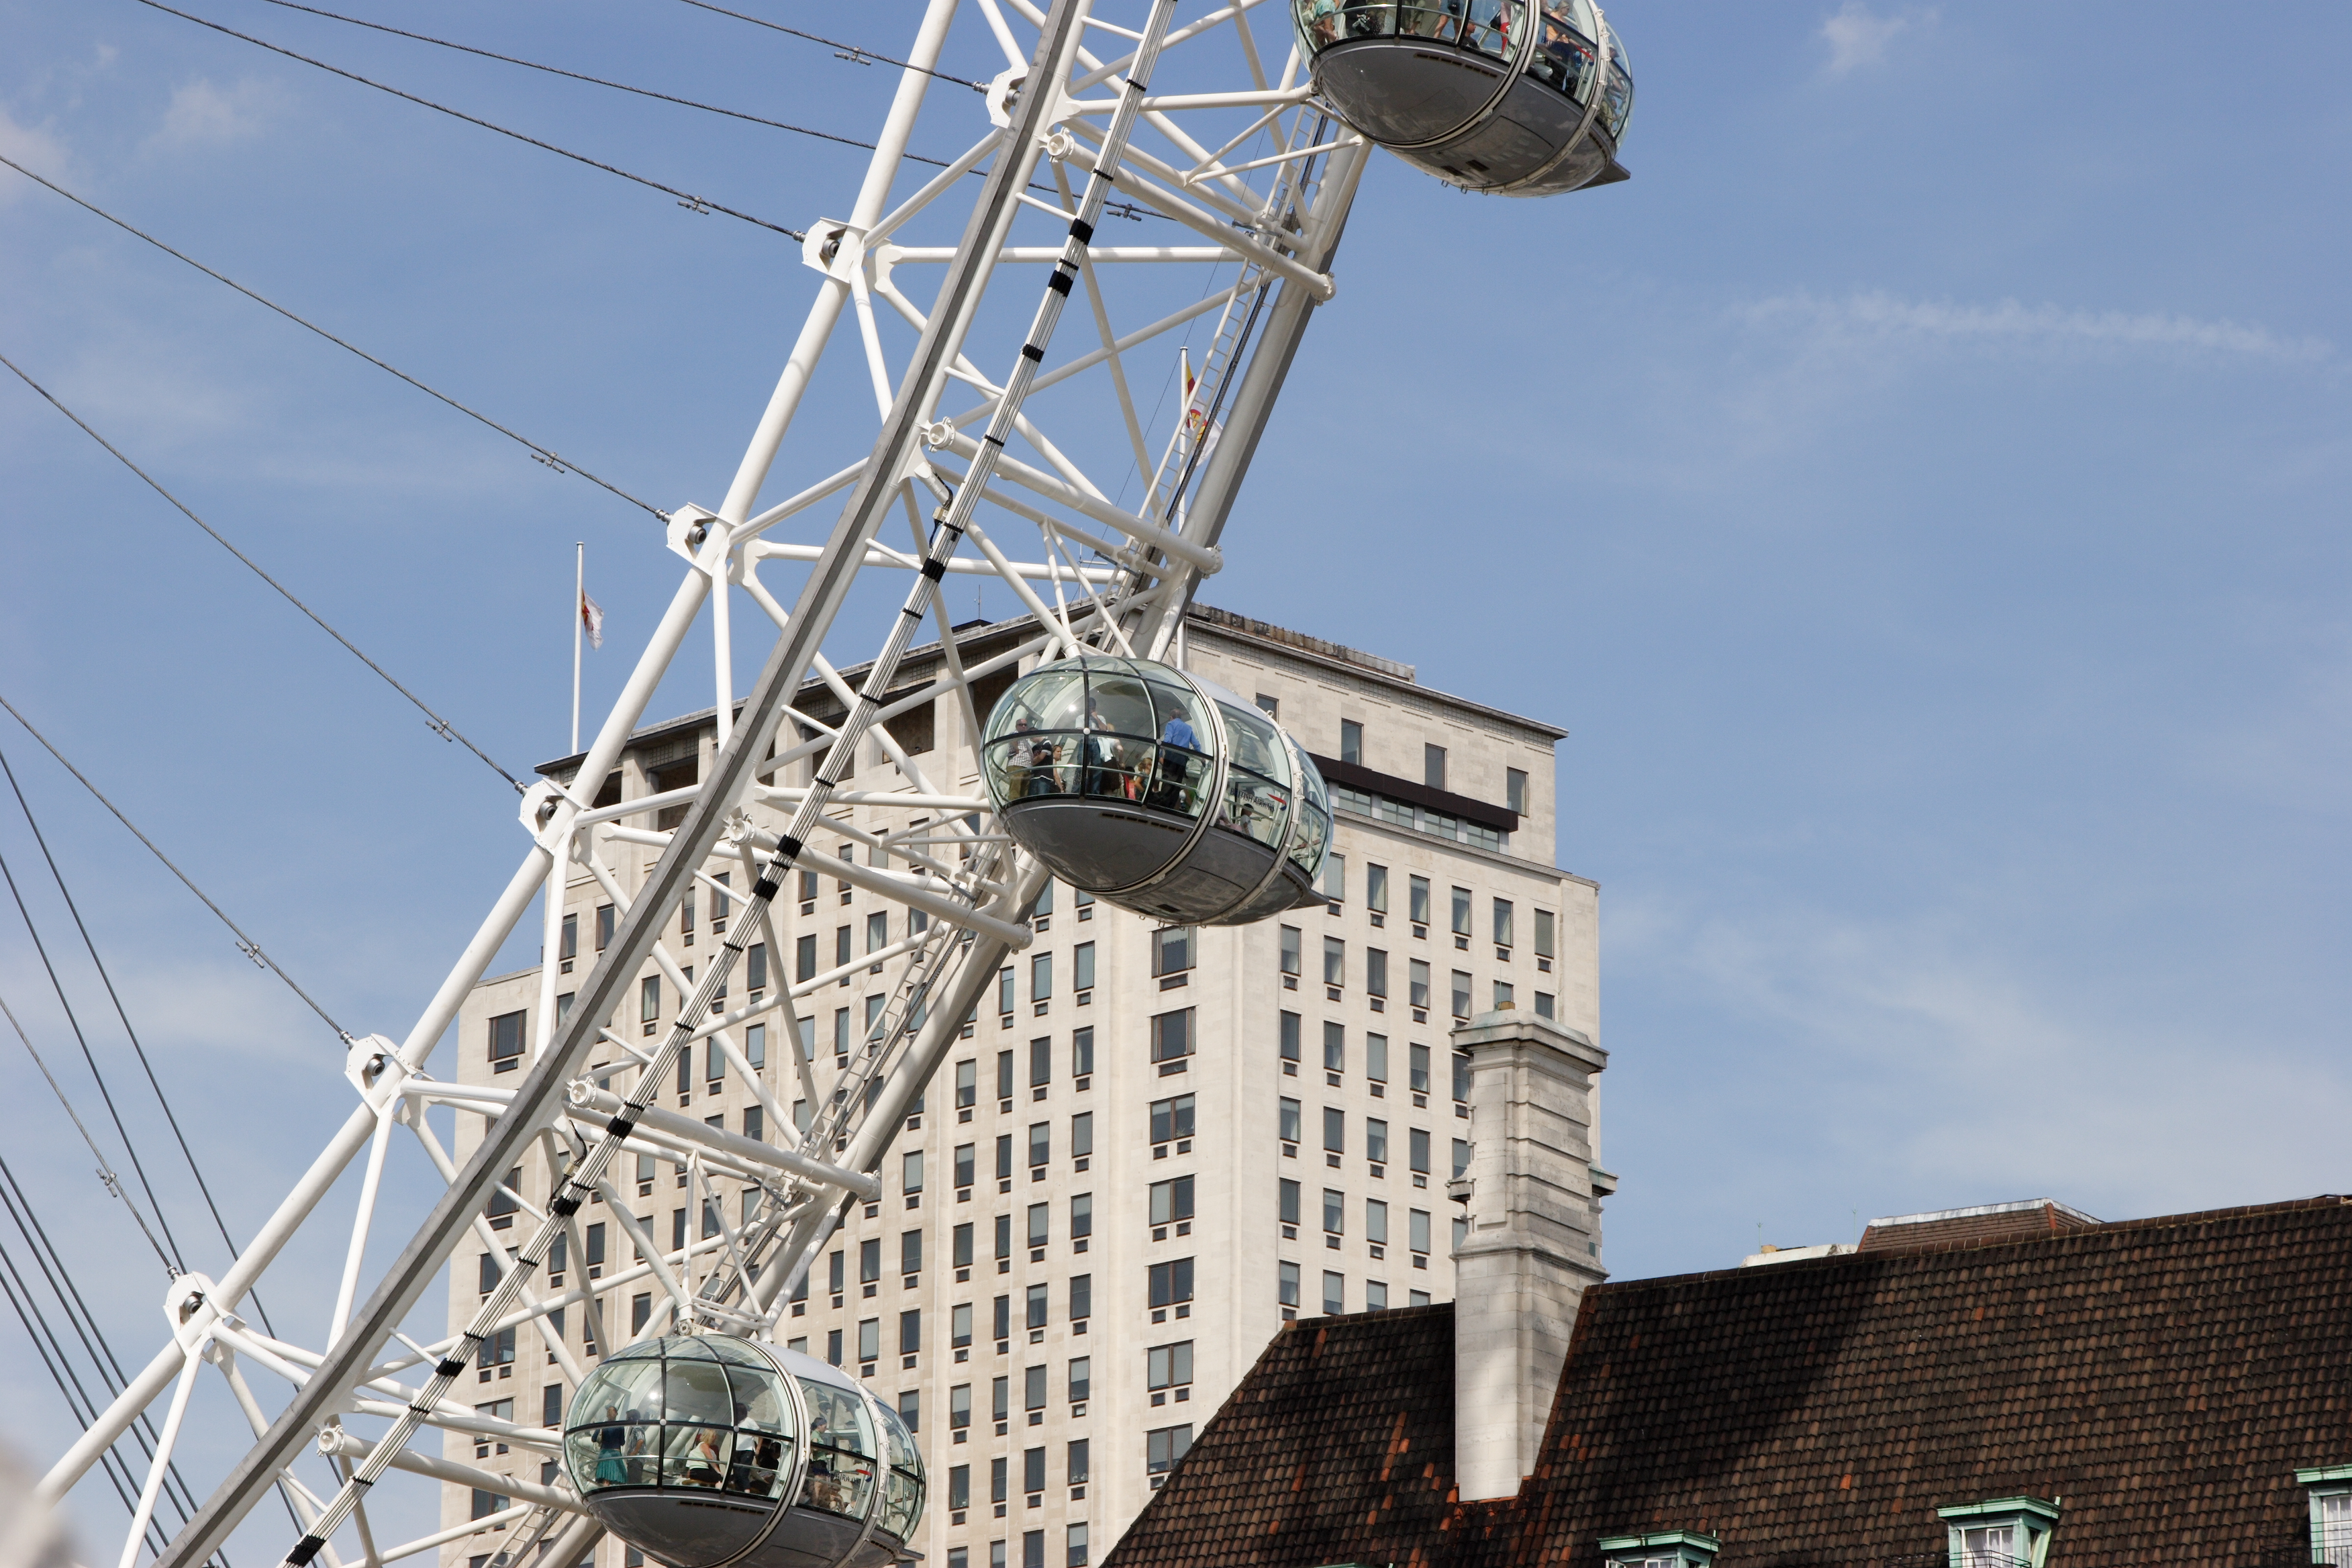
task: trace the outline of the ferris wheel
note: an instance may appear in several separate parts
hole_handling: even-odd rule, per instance
[[[55,1501],[156,1405],[163,1410],[119,1567],[137,1568],[200,1381],[225,1379],[251,1443],[156,1561],[194,1568],[273,1491],[301,1522],[286,1563],[395,1563],[475,1528],[395,1544],[371,1532],[367,1500],[402,1473],[436,1486],[467,1472],[406,1447],[421,1426],[549,1448],[547,1432],[482,1414],[450,1388],[486,1341],[595,1295],[544,1279],[622,1153],[651,1148],[755,1182],[760,1197],[718,1247],[656,1247],[594,1289],[652,1281],[665,1308],[594,1369],[566,1367],[579,1388],[551,1481],[512,1484],[509,1562],[534,1547],[567,1565],[608,1528],[674,1567],[880,1565],[899,1554],[922,1508],[921,1464],[894,1413],[841,1372],[772,1342],[777,1315],[848,1204],[875,1193],[873,1172],[1004,958],[1031,940],[1022,914],[1053,877],[1159,921],[1247,922],[1309,899],[1331,819],[1313,763],[1265,714],[1177,668],[1174,641],[1195,587],[1216,570],[1237,493],[1315,309],[1335,295],[1338,241],[1376,144],[1462,188],[1533,196],[1613,182],[1633,91],[1622,47],[1591,0],[1131,0],[1117,8],[1083,0],[929,0],[847,216],[809,221],[801,247],[815,297],[739,466],[716,499],[668,512],[666,544],[686,563],[674,596],[571,776],[530,787],[519,814],[529,844],[507,885],[409,1027],[351,1045],[352,1111],[228,1269],[172,1282],[163,1344],[41,1483]],[[919,916],[887,951],[889,1000],[805,1129],[772,1109],[772,1143],[733,1137],[655,1103],[678,1054],[706,1041],[751,1080],[807,1066],[754,1067],[735,1039],[759,1005],[726,1002],[728,978],[756,942],[781,954],[772,908],[828,812],[848,804],[881,816],[877,864],[825,859],[825,869]],[[545,931],[533,1035],[519,1080],[498,1089],[431,1076],[430,1053],[535,902]],[[719,751],[697,784],[611,805],[596,798],[665,675],[690,667],[707,636]],[[419,1344],[401,1326],[533,1149],[562,1173],[548,1204],[522,1205],[530,1237],[462,1332]],[[308,1340],[263,1333],[239,1309],[308,1226],[346,1238],[334,1312]],[[787,452],[787,436],[844,318],[853,324],[879,421],[866,450]],[[1029,616],[1017,645],[965,665],[942,591],[951,574],[1001,584]],[[557,975],[566,886],[594,876],[619,915],[560,1020]],[[420,1142],[446,1184],[413,1235],[384,1235],[378,1201],[392,1144]],[[645,1461],[625,1431],[633,1390],[711,1403],[688,1447]],[[650,1049],[603,1029],[651,963],[682,998]],[[696,892],[736,900],[722,938],[685,971],[664,935]],[[1003,68],[971,98],[941,89],[938,68],[955,26],[973,31]],[[829,659],[881,583],[895,599],[854,689]],[[892,733],[905,715],[942,701],[961,713],[956,749],[925,756]],[[1206,330],[1170,409],[1146,408],[1137,384],[1173,363],[1178,336]],[[691,1519],[644,1479],[645,1462],[683,1464],[710,1492]],[[437,1106],[481,1122],[470,1157],[453,1160],[425,1119]],[[583,1078],[601,1037],[635,1058],[633,1080]],[[917,125],[965,149],[936,170],[908,156]],[[733,689],[738,644],[773,637],[755,683]],[[828,1436],[870,1461],[862,1492],[830,1468]],[[658,852],[634,887],[612,870],[614,844]],[[887,792],[848,787],[877,746],[897,781]],[[935,637],[929,679],[901,681],[909,647]],[[838,700],[830,717],[794,707],[812,680]],[[363,1171],[355,1210],[326,1202],[354,1165]],[[828,973],[771,998],[797,1040],[793,1000]],[[762,506],[780,461],[803,482]],[[341,1489],[311,1487],[324,1451]]]

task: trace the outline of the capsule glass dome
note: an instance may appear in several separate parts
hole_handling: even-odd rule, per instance
[[[793,1352],[740,1339],[713,1335],[652,1340],[614,1352],[583,1383],[570,1407],[563,1454],[571,1480],[590,1513],[614,1533],[670,1568],[882,1568],[897,1560],[922,1513],[926,1480],[915,1444],[898,1415],[840,1370]]]
[[[1293,0],[1294,18],[1318,86],[1355,128],[1407,161],[1460,187],[1505,195],[1542,196],[1627,179],[1616,155],[1632,110],[1633,84],[1623,47],[1592,0]]]
[[[991,796],[1007,833],[1076,888],[1155,919],[1184,924],[1240,924],[1307,902],[1330,839],[1330,812],[1323,780],[1311,762],[1269,718],[1234,694],[1164,664],[1091,654],[1042,667],[1016,682],[1001,699],[989,719],[983,769]]]

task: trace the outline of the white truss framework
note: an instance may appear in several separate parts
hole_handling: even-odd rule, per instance
[[[1171,21],[1175,0],[1126,0],[1114,21],[1085,0],[972,0],[965,20],[1005,62],[983,100],[927,101],[959,0],[929,0],[849,217],[812,221],[803,259],[819,276],[814,302],[740,464],[716,506],[680,505],[667,541],[688,566],[665,615],[575,773],[581,791],[542,782],[522,805],[529,853],[407,1032],[356,1043],[345,1069],[358,1102],[227,1271],[173,1281],[165,1345],[42,1482],[58,1500],[159,1399],[170,1402],[118,1568],[133,1568],[201,1378],[222,1378],[253,1443],[157,1561],[188,1568],[210,1557],[268,1490],[280,1489],[308,1533],[289,1560],[378,1568],[503,1523],[507,1563],[542,1542],[569,1564],[597,1533],[563,1481],[536,1487],[407,1447],[421,1425],[553,1455],[548,1430],[487,1417],[443,1391],[483,1335],[572,1309],[594,1316],[638,1286],[659,1293],[648,1337],[683,1322],[764,1336],[848,1202],[879,1193],[873,1171],[1003,956],[1030,941],[1020,913],[1045,879],[957,782],[980,773],[971,755],[910,757],[890,732],[898,717],[943,698],[961,704],[966,747],[980,729],[972,688],[1009,666],[1098,646],[1164,658],[1198,580],[1219,569],[1222,529],[1313,308],[1334,292],[1328,267],[1370,147],[1311,97],[1281,5],[1240,0]],[[823,809],[850,804],[884,817],[879,831],[824,821],[910,870],[825,859],[824,872],[926,915],[927,928],[854,965],[887,964],[892,994],[845,1081],[820,1094],[797,1047],[753,1070],[737,1036],[748,1017],[782,1005],[785,1041],[799,1039],[795,1003],[845,973],[817,973],[760,1006],[711,1013],[735,954],[754,939],[783,952],[765,905]],[[530,1068],[510,1089],[446,1082],[426,1073],[430,1053],[536,899],[546,927]],[[719,758],[701,785],[595,809],[589,804],[699,624],[708,627]],[[534,1144],[567,1182],[547,1211],[505,1193],[534,1236],[467,1333],[417,1344],[397,1328],[461,1246],[507,1250],[484,1211],[502,1175]],[[852,317],[879,425],[866,453],[793,454],[793,467],[824,475],[755,511],[817,364],[846,312]],[[723,1179],[761,1194],[740,1224],[673,1249],[643,1234],[604,1173],[623,1151],[684,1163],[698,1204]],[[349,1229],[333,1310],[312,1348],[261,1334],[237,1309],[312,1219]],[[662,1071],[696,1040],[711,1040],[767,1110],[768,1144],[647,1104]],[[507,1511],[401,1543],[375,1540],[363,1498],[389,1470],[501,1492]],[[937,587],[950,573],[1000,581],[1034,618],[1019,646],[964,667]],[[542,1293],[531,1282],[553,1237],[586,1252],[562,1194],[596,1189],[643,1260]],[[566,883],[584,871],[619,911],[617,929],[559,1024],[557,952]],[[912,588],[856,690],[823,655],[856,583],[899,574]],[[658,938],[683,899],[726,870],[741,910],[696,984]],[[654,1051],[597,1027],[650,961],[685,1001]],[[444,1185],[412,1236],[377,1234],[389,1154],[410,1142]],[[1135,394],[1139,358],[1164,375],[1178,333],[1214,321],[1194,382],[1161,427]],[[967,151],[890,206],[918,118]],[[899,657],[927,618],[939,637],[940,674],[883,701]],[[905,787],[839,790],[862,740],[879,744]],[[426,1117],[435,1107],[479,1121],[483,1136],[461,1166]],[[590,1052],[614,1049],[638,1064],[632,1089],[580,1079]],[[1135,234],[1093,235],[1111,195],[1162,216]],[[631,889],[606,854],[613,844],[657,847],[655,869]],[[774,638],[752,689],[733,689],[736,643]],[[834,722],[788,707],[813,677],[847,710]],[[330,1215],[320,1203],[363,1157],[355,1211]],[[343,1490],[323,1498],[294,1476],[324,1453]],[[762,831],[744,808],[757,803],[792,818],[793,831]],[[795,1097],[824,1108],[803,1134],[782,1107]],[[829,531],[792,537],[794,523],[837,505]],[[1288,52],[1274,75],[1255,20]],[[811,784],[775,782],[794,763],[814,761]],[[584,1372],[551,1333],[568,1385]]]

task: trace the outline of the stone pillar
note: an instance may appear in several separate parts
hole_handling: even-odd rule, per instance
[[[1591,1168],[1592,1079],[1605,1067],[1607,1055],[1578,1030],[1507,1008],[1480,1016],[1453,1032],[1452,1044],[1471,1056],[1472,1153],[1467,1176],[1452,1190],[1467,1200],[1468,1235],[1456,1252],[1455,1476],[1463,1501],[1512,1497],[1535,1467],[1582,1292],[1605,1278],[1598,1252],[1598,1216]]]

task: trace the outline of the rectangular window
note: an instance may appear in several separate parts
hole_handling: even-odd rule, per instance
[[[1344,1152],[1344,1130],[1346,1121],[1345,1111],[1336,1107],[1325,1107],[1323,1113],[1323,1146],[1327,1152]]]
[[[1070,1201],[1070,1237],[1075,1240],[1090,1237],[1092,1230],[1092,1203],[1091,1193],[1072,1194]]]
[[[1024,1373],[1024,1410],[1034,1411],[1045,1409],[1047,1400],[1048,1366],[1042,1364],[1025,1368]]]
[[[1028,1082],[1033,1089],[1048,1085],[1051,1080],[1051,1037],[1034,1038],[1030,1042]]]
[[[1278,1262],[1277,1279],[1279,1306],[1294,1310],[1299,1305],[1300,1265],[1290,1261]]]
[[[1322,1227],[1327,1235],[1335,1236],[1342,1234],[1344,1230],[1345,1194],[1338,1190],[1325,1189],[1323,1193]]]
[[[1279,1016],[1279,1059],[1295,1066],[1300,1059],[1301,1050],[1302,1020],[1298,1014],[1284,1010]]]
[[[951,1267],[965,1268],[971,1267],[973,1259],[973,1241],[974,1225],[969,1221],[956,1226],[951,1229]]]
[[[1031,964],[1030,999],[1034,1002],[1048,1001],[1053,994],[1053,952],[1033,954]]]
[[[1472,910],[1473,897],[1470,889],[1457,886],[1451,889],[1451,931],[1457,936],[1469,937],[1472,933]]]
[[[835,963],[836,968],[849,966],[854,961],[854,928],[848,925],[843,925],[836,928]],[[845,979],[842,984],[848,984]]]
[[[992,1503],[1003,1504],[1007,1501],[1009,1488],[1009,1458],[1000,1456],[991,1461],[991,1499]],[[999,1379],[998,1383],[1001,1389],[1004,1380]],[[1003,1418],[1004,1414],[1000,1408],[999,1418]],[[997,1543],[997,1549],[1002,1550],[1002,1543]]]
[[[1534,1009],[1538,1016],[1549,1019],[1556,1018],[1556,999],[1552,993],[1538,991],[1534,994]]]
[[[1091,990],[1096,983],[1096,944],[1091,942],[1078,944],[1073,950],[1073,988],[1080,992]]]
[[[1367,1199],[1365,1206],[1365,1237],[1368,1243],[1374,1245],[1385,1245],[1388,1239],[1388,1205],[1383,1200]]]
[[[1055,882],[1049,879],[1041,889],[1030,910],[1031,917],[1051,917],[1055,911],[1054,905]]]
[[[724,1079],[726,1060],[723,1049],[716,1037],[706,1041],[705,1054],[705,1076],[707,1082],[715,1088]]]
[[[600,954],[607,948],[615,930],[615,907],[611,904],[605,904],[598,907],[595,912],[595,949]]]
[[[1365,955],[1366,965],[1365,988],[1369,995],[1384,1001],[1388,994],[1388,953],[1384,950],[1367,948]]]
[[[1149,1306],[1156,1309],[1192,1301],[1193,1294],[1193,1258],[1184,1258],[1150,1266],[1148,1272]]]
[[[1074,1159],[1090,1157],[1093,1152],[1091,1112],[1079,1112],[1071,1117],[1070,1152]]]
[[[1326,936],[1323,945],[1323,979],[1326,985],[1339,986],[1345,984],[1345,942],[1341,939]]]
[[[1193,1380],[1193,1342],[1189,1341],[1150,1348],[1147,1352],[1147,1388],[1149,1392],[1160,1392],[1190,1384]]]
[[[1412,923],[1424,926],[1430,923],[1431,885],[1427,878],[1415,875],[1409,879],[1409,919]]]
[[[754,1142],[764,1142],[764,1108],[760,1106],[746,1107],[743,1112],[743,1135]]]
[[[878,1319],[865,1319],[857,1323],[857,1358],[861,1363],[873,1362],[879,1357],[880,1331]]]
[[[1452,1142],[1452,1177],[1459,1179],[1467,1173],[1470,1163],[1472,1144],[1467,1141],[1454,1138]]]
[[[1367,1118],[1366,1122],[1366,1157],[1369,1163],[1384,1165],[1388,1161],[1388,1123],[1384,1119]]]
[[[963,1511],[970,1507],[970,1465],[961,1465],[950,1468],[948,1479],[948,1507],[952,1511]],[[951,1409],[951,1426],[959,1429],[969,1426],[969,1390],[967,1386],[961,1391],[965,1396],[964,1420],[959,1423],[954,1420],[954,1414]],[[965,1560],[960,1568],[969,1568],[968,1549],[957,1548],[950,1557],[961,1557]]]
[[[1430,789],[1442,790],[1446,789],[1446,748],[1433,744],[1424,744],[1424,784]]]
[[[1496,898],[1492,902],[1492,920],[1493,940],[1497,946],[1507,947],[1514,944],[1514,907],[1512,901]]]
[[[1150,1112],[1150,1134],[1151,1142],[1163,1143],[1174,1139],[1190,1139],[1193,1134],[1194,1096],[1188,1094],[1151,1102]]]
[[[1339,761],[1351,765],[1363,765],[1363,725],[1359,721],[1342,719],[1339,729]]]
[[[1376,914],[1385,914],[1389,907],[1389,874],[1387,867],[1369,862],[1366,868],[1365,902],[1367,910]]]
[[[992,1386],[992,1419],[1000,1422],[1007,1421],[1010,1414],[1010,1379],[1004,1375],[994,1378]],[[1000,1492],[998,1500],[1003,1500]],[[1000,1333],[999,1338],[1005,1337]]]
[[[1026,1230],[1027,1245],[1034,1248],[1045,1247],[1048,1243],[1050,1228],[1050,1203],[1041,1202],[1027,1205]]]
[[[1458,1019],[1466,1019],[1470,1015],[1472,983],[1467,972],[1453,971],[1450,1003],[1453,1016]]]
[[[1385,1085],[1389,1079],[1388,1061],[1388,1038],[1383,1035],[1367,1034],[1365,1037],[1365,1075],[1370,1082]]]
[[[993,1226],[994,1257],[1001,1263],[1010,1259],[1012,1249],[1012,1216],[1008,1214],[994,1216]]]
[[[799,873],[799,897],[803,901],[813,900],[817,897],[819,886],[818,873],[812,869],[802,869]]]
[[[559,958],[567,968],[577,956],[578,943],[578,917],[576,913],[567,913],[562,917],[559,944]]]
[[[1016,1002],[1014,970],[1009,966],[999,971],[998,978],[996,1011],[1001,1015],[1010,1015],[1014,1009]]]
[[[490,1062],[495,1072],[513,1071],[520,1065],[525,1047],[527,1011],[517,1011],[493,1017],[489,1022],[488,1048]]]
[[[631,1307],[631,1335],[641,1334],[650,1319],[652,1307],[650,1293],[640,1293],[633,1297]],[[835,1363],[838,1364],[837,1355]]]
[[[1323,1275],[1323,1296],[1322,1310],[1326,1314],[1338,1315],[1344,1312],[1344,1277],[1338,1272],[1325,1271]]]
[[[1323,1058],[1326,1070],[1331,1072],[1340,1072],[1345,1070],[1345,1029],[1342,1024],[1327,1021],[1323,1026]]]
[[[1079,1357],[1071,1359],[1067,1365],[1066,1397],[1071,1403],[1083,1403],[1090,1397],[1090,1357]],[[1073,1478],[1075,1483],[1083,1478]]]
[[[767,1026],[762,1023],[746,1026],[744,1055],[748,1065],[755,1070],[765,1069],[766,1057]]]
[[[1192,1048],[1192,1010],[1188,1008],[1153,1016],[1150,1021],[1150,1058],[1162,1074],[1183,1070]]]
[[[1427,1175],[1430,1170],[1431,1135],[1425,1129],[1414,1128],[1409,1131],[1409,1168],[1417,1174]]]
[[[1408,961],[1408,999],[1410,1005],[1417,1009],[1426,1010],[1431,1005],[1431,967],[1426,961],[1415,959]]]
[[[1149,1475],[1163,1476],[1180,1462],[1191,1447],[1192,1429],[1190,1425],[1152,1430],[1147,1434],[1147,1468]]]
[[[606,1231],[604,1222],[596,1222],[587,1226],[584,1236],[585,1248],[584,1261],[592,1268],[601,1268],[606,1262]]]
[[[1068,1289],[1069,1305],[1068,1315],[1073,1321],[1083,1321],[1091,1316],[1091,1275],[1074,1275],[1069,1281]]]
[[[1327,853],[1323,863],[1318,891],[1329,902],[1343,902],[1345,898],[1346,868],[1344,856],[1337,853]]]
[[[1025,1313],[1024,1322],[1026,1327],[1033,1330],[1047,1327],[1049,1308],[1048,1287],[1042,1283],[1026,1287],[1024,1302]],[[1043,1368],[1032,1369],[1037,1373],[1042,1384]]]
[[[967,1059],[955,1064],[955,1106],[960,1110],[971,1109],[976,1103],[977,1068],[976,1059]]]
[[[1067,1481],[1072,1486],[1087,1484],[1090,1468],[1090,1444],[1088,1439],[1080,1438],[1070,1441],[1067,1451]],[[1073,1362],[1074,1369],[1080,1363]],[[1084,1397],[1074,1394],[1073,1398]]]
[[[692,945],[695,931],[695,910],[693,890],[689,888],[682,897],[679,907],[680,920],[680,928],[686,945]]]
[[[861,1283],[876,1283],[881,1277],[881,1241],[877,1238],[867,1238],[859,1243],[859,1277]]]
[[[1493,984],[1493,1010],[1501,1011],[1514,1006],[1515,988],[1510,983],[1496,980]]]
[[[1095,1030],[1091,1026],[1074,1030],[1071,1050],[1071,1072],[1076,1077],[1086,1078],[1094,1072],[1094,1056]]]
[[[1414,1209],[1409,1212],[1409,1249],[1414,1253],[1427,1254],[1431,1249],[1430,1213]]]
[[[1281,1224],[1295,1225],[1300,1223],[1301,1206],[1301,1183],[1286,1178],[1278,1181],[1278,1217]]]
[[[966,1143],[956,1146],[952,1152],[953,1184],[961,1189],[973,1184],[975,1170],[975,1144]]]
[[[1296,1143],[1301,1140],[1301,1103],[1296,1099],[1285,1097],[1278,1101],[1278,1136],[1283,1142]]]
[[[920,1274],[923,1266],[924,1234],[919,1228],[902,1231],[899,1269],[902,1275]]]
[[[1050,1163],[1050,1122],[1042,1121],[1031,1125],[1028,1131],[1028,1163],[1033,1169]]]
[[[919,1309],[902,1310],[899,1316],[899,1354],[911,1355],[919,1353],[921,1338],[921,1312]]]
[[[1041,1530],[1025,1531],[1023,1536],[1022,1568],[1047,1568],[1045,1559],[1045,1532]]]
[[[1536,908],[1534,914],[1534,952],[1538,958],[1549,959],[1555,956],[1554,947],[1555,938],[1553,911]]]
[[[967,1348],[971,1342],[973,1324],[973,1311],[971,1303],[961,1303],[952,1307],[950,1316],[950,1348]],[[969,1226],[958,1227],[966,1233],[966,1255],[968,1256]]]
[[[1149,1189],[1149,1223],[1157,1226],[1193,1218],[1194,1177],[1188,1174],[1152,1184]]]
[[[1506,803],[1507,810],[1523,816],[1528,813],[1528,794],[1529,775],[1526,771],[1517,769],[1506,769]]]
[[[1279,951],[1280,971],[1285,975],[1295,977],[1301,973],[1302,933],[1298,928],[1285,926],[1279,928]]]
[[[1466,1102],[1470,1098],[1472,1080],[1472,1065],[1470,1054],[1465,1050],[1452,1054],[1452,1098],[1458,1102]]]
[[[1023,1458],[1023,1490],[1026,1493],[1041,1492],[1045,1489],[1046,1471],[1046,1450],[1043,1446],[1025,1448]]]
[[[1430,1089],[1430,1049],[1426,1045],[1415,1044],[1409,1047],[1409,1086],[1413,1092],[1425,1094]]]
[[[1009,1049],[1000,1051],[997,1057],[996,1096],[1000,1100],[1013,1098],[1015,1089],[1014,1064],[1014,1053]]]
[[[507,1497],[480,1489],[472,1489],[470,1519],[478,1521],[503,1510],[511,1505]]]
[[[834,1054],[838,1058],[845,1058],[849,1051],[851,1039],[851,1016],[847,1008],[835,1010],[833,1021],[834,1027],[833,1041]]]
[[[798,936],[795,944],[795,981],[803,983],[813,980],[817,973],[817,939],[813,933]]]
[[[1165,977],[1183,973],[1193,968],[1193,930],[1190,927],[1172,927],[1155,931],[1152,935],[1152,973],[1155,977]]]
[[[1365,1307],[1367,1310],[1376,1311],[1387,1310],[1388,1305],[1387,1285],[1382,1281],[1368,1279],[1365,1284]]]
[[[1000,1181],[1009,1179],[1013,1173],[1013,1139],[1011,1134],[999,1134],[995,1145],[995,1176]]]

